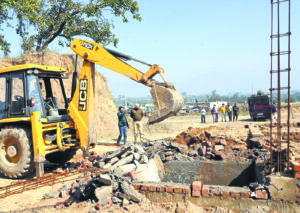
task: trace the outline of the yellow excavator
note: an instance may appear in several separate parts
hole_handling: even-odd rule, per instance
[[[0,69],[0,172],[5,176],[12,178],[22,178],[32,173],[35,168],[37,177],[44,176],[44,162],[46,158],[49,162],[63,163],[71,159],[78,149],[87,152],[89,148],[95,146],[97,139],[95,132],[95,63],[126,76],[135,81],[151,87],[151,93],[155,107],[155,111],[149,119],[149,124],[159,122],[177,113],[183,106],[183,97],[166,78],[162,67],[158,65],[151,65],[118,52],[107,49],[102,45],[94,42],[78,39],[74,39],[70,48],[79,56],[84,59],[79,76],[76,70],[77,60],[75,60],[75,70],[73,74],[71,94],[71,99],[66,96],[63,80],[67,78],[67,73],[65,69],[58,67],[29,64],[9,67]],[[150,66],[149,70],[145,73],[126,63],[128,59]],[[53,90],[54,87],[60,87],[64,102],[59,104]],[[156,82],[153,77],[158,74],[162,77],[163,82]]]

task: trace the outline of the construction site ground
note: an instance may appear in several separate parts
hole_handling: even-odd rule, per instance
[[[222,122],[219,118],[219,123],[213,123],[211,114],[206,116],[207,123],[204,124],[200,122],[200,114],[190,114],[174,116],[160,123],[150,126],[144,125],[144,141],[150,141],[167,138],[174,138],[182,132],[191,127],[194,128],[201,128],[210,129],[214,135],[223,136],[228,138],[232,138],[238,141],[245,141],[249,133],[249,129],[244,127],[248,125],[264,126],[265,131],[268,131],[267,124],[270,124],[269,120],[254,122],[250,119],[249,115],[239,116],[239,120],[236,122]],[[14,211],[27,212],[49,212],[53,211],[68,212],[88,212],[91,206],[91,203],[79,203],[71,206],[65,209],[56,210],[53,206],[58,202],[66,199],[61,198],[42,200],[43,195],[47,192],[60,188],[63,184],[63,183],[52,186],[47,186],[33,190],[10,196],[0,199],[0,212]],[[156,203],[150,202],[139,208],[139,211],[150,212],[204,212],[206,210],[189,202],[169,203]],[[119,149],[121,145],[116,145],[117,134],[109,137],[99,140],[97,146],[92,150],[98,154],[103,154],[107,152]],[[300,121],[300,104],[293,106],[293,117],[291,123]],[[6,186],[15,182],[17,180],[13,180],[2,177],[0,177],[0,187]],[[128,133],[128,142],[133,142],[133,134],[131,126]],[[78,151],[73,161],[76,161],[82,158],[82,152]],[[125,211],[122,209],[116,209],[110,208],[104,211],[111,212],[116,212]],[[38,209],[42,206],[49,206],[49,208],[43,209]],[[143,122],[147,122],[145,118]]]

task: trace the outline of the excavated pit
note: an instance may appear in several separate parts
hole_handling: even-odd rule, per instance
[[[232,158],[234,159],[227,159],[223,161],[203,160],[198,160],[193,162],[171,161],[164,163],[165,175],[162,181],[167,182],[182,183],[191,184],[195,181],[200,181],[204,184],[214,185],[231,186],[235,186],[240,187],[247,186],[253,182],[263,183],[263,176],[260,171],[255,161],[243,161],[239,160]]]

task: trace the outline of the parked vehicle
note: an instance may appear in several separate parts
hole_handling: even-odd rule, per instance
[[[252,95],[252,96],[248,98],[249,112],[250,115],[254,122],[255,121],[259,119],[270,119],[271,117],[271,105],[269,96],[264,93],[258,90],[257,95]]]

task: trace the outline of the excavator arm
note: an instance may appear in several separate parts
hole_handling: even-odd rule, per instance
[[[107,49],[102,45],[94,42],[78,39],[74,39],[71,45],[71,48],[76,54],[84,59],[83,67],[80,74],[76,88],[72,96],[72,100],[67,110],[78,126],[78,133],[81,139],[84,137],[86,142],[81,143],[82,147],[86,148],[91,142],[95,140],[94,133],[89,131],[95,126],[93,122],[94,114],[94,108],[95,74],[94,64],[97,64],[126,76],[137,82],[145,85],[151,87],[150,93],[151,93],[153,100],[155,111],[149,119],[148,123],[153,124],[161,121],[177,113],[183,107],[183,98],[180,92],[175,89],[173,85],[167,81],[163,68],[157,64],[152,65],[115,51]],[[125,62],[125,60],[132,60],[143,64],[150,67],[146,73],[142,72]],[[153,79],[153,77],[158,74],[162,77],[163,82],[158,82]]]

